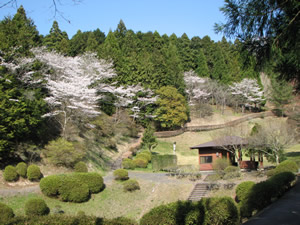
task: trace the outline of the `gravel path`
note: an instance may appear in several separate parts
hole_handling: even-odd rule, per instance
[[[40,191],[39,184],[36,184],[36,185],[20,187],[14,187],[2,189],[0,189],[0,196],[3,197],[13,196],[18,195],[22,195],[30,193],[40,193]]]

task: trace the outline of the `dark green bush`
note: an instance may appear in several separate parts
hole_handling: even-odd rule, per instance
[[[118,218],[110,219],[104,219],[103,224],[104,225],[137,225],[139,224],[135,221],[131,219],[124,217],[116,217]]]
[[[201,202],[193,203],[189,201],[180,201],[164,205],[159,206],[152,209],[142,217],[140,221],[140,225],[151,225],[170,224],[174,225],[189,224],[203,224],[204,214],[204,208]]]
[[[0,224],[3,224],[9,220],[14,217],[14,213],[12,209],[8,206],[0,202]]]
[[[4,179],[9,182],[17,181],[19,177],[17,171],[16,173],[16,168],[10,165],[9,165],[5,167],[4,172]]]
[[[76,163],[74,167],[75,172],[88,172],[88,169],[85,163],[81,161],[77,163]]]
[[[255,182],[251,181],[247,181],[240,183],[236,188],[235,193],[236,191],[236,198],[238,202],[242,201],[248,198],[248,196],[251,190],[255,184]]]
[[[294,173],[298,172],[298,166],[296,162],[291,160],[286,160],[282,162],[275,168],[277,174],[283,172],[294,172]]]
[[[81,182],[74,174],[69,174],[71,175],[67,175],[61,176],[61,184],[59,188],[59,196],[62,201],[74,202],[78,203],[87,201],[89,198],[90,193],[89,188],[87,184]]]
[[[41,216],[49,214],[50,210],[47,205],[43,199],[29,199],[25,204],[25,212],[26,216]]]
[[[148,162],[146,159],[142,158],[135,158],[133,161],[135,164],[137,168],[147,168]]]
[[[135,163],[132,159],[126,158],[124,159],[123,159],[122,163],[122,167],[125,169],[132,169],[132,170],[136,168],[136,164]]]
[[[31,164],[33,165],[29,165],[27,169],[27,176],[30,181],[38,181],[42,176],[42,174],[39,167],[37,165]]]
[[[270,177],[276,174],[277,174],[277,172],[275,168],[273,169],[271,169],[266,172],[267,177]]]
[[[87,184],[90,192],[93,193],[97,193],[104,189],[104,184],[103,179],[101,175],[95,172],[91,172],[89,173],[77,173],[73,175],[82,183]]]
[[[292,182],[295,181],[296,177],[294,173],[290,172],[281,172],[283,173],[276,174],[269,178],[269,181],[272,182],[273,186],[276,187],[276,191],[273,195],[273,197],[279,197],[283,195],[291,186]]]
[[[240,172],[240,169],[238,167],[234,166],[229,166],[224,169],[225,175],[227,173]]]
[[[232,198],[228,197],[215,197],[213,198],[205,198],[200,201],[202,201],[205,208],[206,215],[205,218],[205,224],[218,224],[231,225],[235,225],[239,224],[239,212],[237,207],[235,203]]]
[[[139,184],[136,180],[132,179],[130,179],[128,180],[123,183],[123,187],[124,191],[126,191],[133,192],[131,191],[139,190],[140,188]]]
[[[57,175],[51,175],[46,177],[45,177],[41,179],[40,184],[40,188],[43,194],[49,197],[54,197],[58,195],[59,188],[61,184],[61,177]]]
[[[124,169],[118,169],[114,171],[113,174],[115,178],[115,180],[127,180],[129,179],[128,175],[128,171]]]
[[[24,178],[26,178],[27,172],[27,164],[23,162],[19,162],[21,163],[18,163],[16,167],[16,171],[18,174],[20,176]]]

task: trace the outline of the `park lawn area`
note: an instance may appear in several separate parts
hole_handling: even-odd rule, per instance
[[[0,197],[0,201],[11,207],[16,215],[24,215],[24,207],[27,200],[34,198],[41,198],[45,200],[49,208],[51,214],[58,207],[68,215],[76,215],[79,211],[83,211],[87,215],[93,215],[98,217],[113,218],[123,216],[137,220],[139,219],[152,208],[159,205],[180,200],[186,200],[193,187],[193,184],[171,183],[173,184],[165,183],[156,183],[144,180],[138,180],[141,189],[133,192],[123,192],[123,186],[120,182],[114,181],[108,183],[104,191],[97,194],[93,194],[88,202],[80,203],[61,202],[57,199],[44,196],[43,194],[33,193],[21,195],[21,194],[11,197]]]

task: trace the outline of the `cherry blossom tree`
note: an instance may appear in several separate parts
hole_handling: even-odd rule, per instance
[[[263,92],[255,79],[251,79],[245,78],[240,82],[238,83],[234,83],[229,87],[232,95],[234,96],[236,100],[236,104],[242,106],[242,110],[244,113],[244,108],[247,107],[253,107],[251,106],[257,107],[257,105],[261,104],[264,99]]]

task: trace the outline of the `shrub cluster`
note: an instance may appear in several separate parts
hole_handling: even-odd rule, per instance
[[[296,177],[292,172],[283,172],[272,176],[272,177],[267,180],[256,184],[243,182],[239,185],[236,190],[237,200],[240,200],[239,204],[241,212],[241,217],[250,217],[255,210],[261,210],[267,206],[275,199],[283,195],[292,185]]]
[[[132,161],[135,166],[139,168],[147,168],[149,161],[150,163],[152,159],[152,155],[150,151],[146,150],[139,152],[136,156]]]
[[[28,216],[39,216],[48,215],[50,211],[49,207],[47,205],[43,199],[29,199],[25,204],[25,214]]]
[[[146,159],[142,158],[137,158],[133,159],[133,161],[137,168],[147,168],[148,163]]]
[[[16,171],[18,174],[20,176],[24,178],[28,177],[27,176],[27,164],[23,162],[19,162],[21,163],[18,163],[16,167]]]
[[[141,189],[140,188],[138,181],[137,181],[133,179],[130,179],[126,181],[123,184],[123,188],[125,192],[127,191],[131,192],[137,190]]]
[[[270,170],[267,172],[267,176],[270,177],[277,174],[284,172],[291,172],[295,173],[298,172],[298,166],[296,162],[291,160],[286,160],[282,162],[274,169]]]
[[[239,216],[238,209],[236,205],[232,199],[228,197],[223,197],[219,198],[203,198],[200,202],[180,201],[176,202],[165,205],[161,205],[152,209],[141,218],[140,223],[142,225],[170,224],[174,225],[181,224],[232,224],[238,224],[239,220]]]
[[[97,193],[104,189],[104,185],[102,176],[96,173],[73,173],[69,174],[53,175],[43,178],[40,183],[40,187],[43,194],[50,197],[58,197],[61,201],[76,202],[83,202],[89,199],[91,193]]]
[[[39,167],[37,165],[31,164],[33,165],[29,165],[27,169],[27,178],[31,181],[36,181],[40,180],[41,177],[42,179],[42,174]]]
[[[35,225],[47,224],[56,225],[75,225],[73,224],[80,225],[126,225],[138,225],[138,223],[134,220],[123,217],[119,217],[114,219],[106,219],[93,216],[79,215],[75,216],[65,215],[59,215],[55,214],[57,215],[51,215],[39,216],[29,217],[21,216],[13,218],[7,221],[6,224],[13,225],[22,225],[26,224]]]
[[[6,205],[0,202],[0,224],[5,224],[5,222],[6,222],[14,217],[14,213],[12,209]]]
[[[75,172],[88,172],[88,169],[85,163],[81,161],[77,163],[76,163],[74,167]]]
[[[5,167],[4,172],[4,179],[9,182],[17,181],[19,177],[15,167],[10,165],[9,165]]]
[[[121,181],[127,180],[129,179],[128,175],[128,171],[124,169],[118,169],[114,171],[113,174],[115,178],[115,180],[123,180]]]
[[[136,168],[136,164],[135,163],[132,159],[126,158],[124,160],[123,158],[122,165],[123,169],[129,169],[134,170]]]

